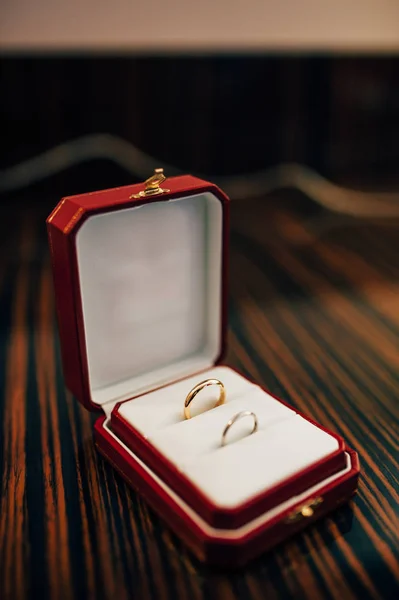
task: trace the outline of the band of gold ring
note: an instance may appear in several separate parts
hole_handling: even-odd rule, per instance
[[[187,396],[184,403],[184,415],[185,419],[191,419],[190,409],[190,405],[199,392],[203,389],[208,386],[215,385],[219,387],[219,397],[215,405],[215,407],[222,405],[225,401],[226,397],[226,393],[225,388],[223,384],[220,380],[216,379],[208,379],[199,383],[194,387],[190,391]]]

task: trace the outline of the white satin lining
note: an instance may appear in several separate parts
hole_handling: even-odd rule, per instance
[[[175,200],[154,202],[144,205],[91,216],[82,226],[77,235],[76,244],[91,395],[92,402],[102,405],[133,396],[211,366],[218,356],[221,348],[222,222],[222,209],[220,201],[211,193],[204,193]]]

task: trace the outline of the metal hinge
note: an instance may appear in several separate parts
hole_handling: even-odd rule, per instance
[[[154,170],[154,174],[144,182],[144,190],[135,195],[130,196],[130,198],[139,198],[148,197],[165,193],[171,191],[168,189],[164,189],[159,186],[166,180],[166,176],[164,174],[163,168],[159,168]]]

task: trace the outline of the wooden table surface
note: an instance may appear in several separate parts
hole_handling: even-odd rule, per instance
[[[362,471],[358,494],[351,505],[342,509],[243,568],[229,573],[200,565],[150,509],[95,452],[92,439],[93,418],[64,389],[53,306],[52,284],[42,211],[24,208],[2,210],[0,222],[1,245],[0,278],[0,437],[1,502],[0,519],[0,599],[28,598],[191,599],[329,598],[336,599],[399,598],[398,444],[399,338],[399,224],[353,220],[317,211],[310,215],[302,210],[304,198],[284,195],[255,201],[239,201],[232,204],[230,337],[228,362],[255,378],[258,382],[341,435],[359,452]]]

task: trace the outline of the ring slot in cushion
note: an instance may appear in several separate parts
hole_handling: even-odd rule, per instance
[[[119,414],[137,430],[146,437],[171,425],[184,422],[183,410],[185,397],[193,387],[203,379],[214,378],[220,379],[224,383],[226,390],[226,403],[229,403],[247,391],[258,390],[261,389],[231,369],[224,367],[216,367],[207,371],[188,378],[139,397],[124,403],[118,409]],[[198,405],[205,410],[212,410],[219,395],[219,389],[214,385],[201,391],[193,401],[191,407],[191,411],[194,416]]]
[[[276,401],[259,388],[255,388],[245,395],[238,398],[189,420],[181,421],[162,430],[149,437],[149,441],[172,462],[180,469],[184,469],[186,465],[198,457],[216,450],[220,447],[222,434],[227,422],[237,413],[246,410],[254,411],[258,420],[258,431],[264,430],[271,425],[288,418],[293,418],[296,413],[284,405]],[[250,417],[246,417],[234,423],[226,438],[227,443],[236,443],[242,437],[252,431],[254,420]]]

